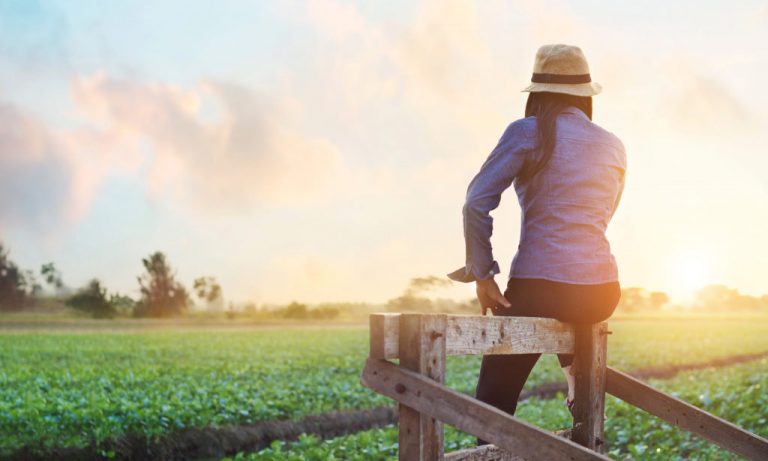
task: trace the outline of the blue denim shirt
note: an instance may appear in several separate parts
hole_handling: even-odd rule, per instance
[[[526,158],[537,155],[536,117],[529,117],[518,120],[509,125],[496,146],[469,185],[463,209],[466,265],[447,275],[453,280],[465,282],[489,278],[500,272],[498,263],[494,260],[490,241],[493,220],[489,213],[499,205],[502,192],[514,182],[521,210],[521,229],[519,246],[511,264],[510,278],[535,278],[575,284],[600,284],[619,280],[617,266],[605,233],[623,192],[626,161],[624,146],[616,136],[591,122],[584,112],[570,106],[558,116],[554,151],[545,168],[525,183],[516,181]]]

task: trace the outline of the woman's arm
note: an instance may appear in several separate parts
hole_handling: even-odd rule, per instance
[[[502,194],[512,183],[524,164],[524,155],[528,148],[521,124],[517,122],[509,126],[493,150],[469,185],[463,210],[463,219],[466,254],[466,265],[449,274],[448,278],[463,282],[477,281],[477,296],[483,308],[483,315],[487,308],[500,304],[509,307],[509,303],[503,296],[493,277],[500,272],[499,266],[493,257],[490,239],[492,234],[493,220],[490,212],[498,207]]]

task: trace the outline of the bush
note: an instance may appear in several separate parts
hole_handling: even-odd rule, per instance
[[[308,309],[306,305],[294,301],[284,308],[281,313],[283,317],[290,319],[308,319]]]
[[[110,318],[114,317],[117,311],[114,305],[107,298],[107,290],[101,286],[101,282],[96,279],[92,279],[88,285],[66,300],[66,305],[75,309],[87,313],[95,318]]]
[[[309,314],[312,318],[320,320],[330,320],[338,317],[340,313],[340,309],[336,307],[328,306],[323,306],[309,311]]]
[[[27,284],[24,274],[13,261],[8,258],[8,252],[0,243],[0,311],[4,311],[18,310],[23,308],[27,301],[27,294],[26,290]]]

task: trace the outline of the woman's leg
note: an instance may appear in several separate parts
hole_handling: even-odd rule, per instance
[[[537,316],[555,318],[566,323],[581,324],[591,324],[603,321],[610,317],[616,308],[621,294],[618,282],[595,285],[582,285],[568,284],[538,279],[510,279],[504,295],[514,305],[510,308],[499,307],[493,310],[495,315]],[[558,359],[568,384],[567,398],[572,401],[575,393],[575,377],[570,373],[574,354],[558,354]]]
[[[567,401],[573,401],[575,396],[575,377],[572,373],[573,354],[558,354],[557,356],[562,370],[565,376],[568,387],[567,394]]]
[[[476,392],[476,398],[510,414],[515,413],[519,396],[530,373],[541,354],[515,354],[513,355],[487,355],[483,357]],[[531,280],[513,279],[508,282],[504,295],[511,305],[508,309],[500,306],[492,309],[494,316],[539,316],[540,312],[534,308],[547,296],[540,290],[544,287]],[[478,444],[486,444],[484,440],[478,439]]]
[[[515,413],[519,396],[530,373],[541,354],[516,354],[514,355],[487,355],[483,357],[476,389],[476,398],[512,415]],[[483,440],[478,438],[478,445],[488,444]]]

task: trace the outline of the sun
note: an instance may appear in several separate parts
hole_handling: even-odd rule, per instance
[[[693,296],[695,292],[710,283],[712,279],[712,275],[713,265],[711,256],[704,251],[688,250],[676,254],[672,259],[670,267],[670,280],[673,284],[673,290],[678,296],[687,297]]]

